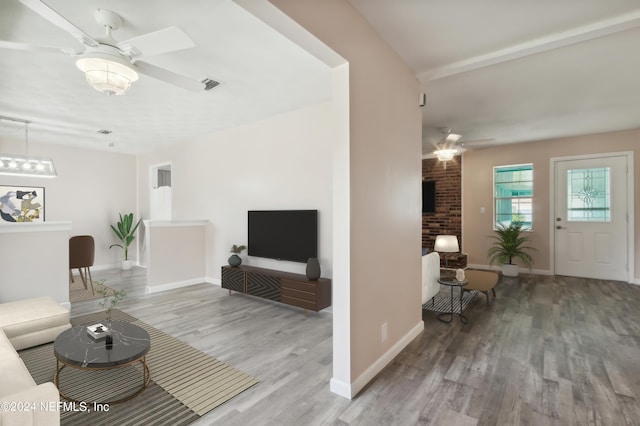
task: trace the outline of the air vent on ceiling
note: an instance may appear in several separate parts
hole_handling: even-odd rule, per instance
[[[106,135],[110,134],[113,132],[110,130],[104,129],[100,129],[96,132],[98,133]]]
[[[216,81],[209,78],[206,78],[201,81],[201,82],[205,84],[205,86],[204,90],[207,91],[212,89],[220,84],[220,83]]]

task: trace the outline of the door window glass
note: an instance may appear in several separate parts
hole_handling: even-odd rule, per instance
[[[601,168],[573,169],[567,170],[567,220],[571,222],[610,222],[610,167],[603,167]]]

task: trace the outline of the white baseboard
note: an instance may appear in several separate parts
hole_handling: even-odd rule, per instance
[[[413,340],[424,330],[424,323],[421,319],[415,326],[380,357],[353,382],[349,384],[339,380],[332,378],[330,382],[330,388],[331,392],[349,399],[353,398],[381,371]]]
[[[330,390],[331,392],[348,399],[352,399],[351,388],[349,384],[331,377],[330,384]]]
[[[492,271],[501,272],[501,266],[490,265],[476,264],[467,264],[467,268],[472,269],[488,270]],[[535,269],[529,270],[525,268],[520,268],[520,272],[524,273],[528,273],[540,275],[546,275],[550,276],[554,274],[549,270]]]
[[[181,281],[152,286],[147,285],[145,288],[145,293],[148,294],[156,293],[174,289],[185,287],[206,282],[206,280],[203,276],[202,278],[198,278]]]
[[[207,276],[206,281],[207,283],[219,286],[221,287],[221,279],[218,278],[208,277]]]

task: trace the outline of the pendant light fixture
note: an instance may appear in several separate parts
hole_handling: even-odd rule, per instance
[[[4,154],[0,154],[0,175],[4,175],[28,177],[41,177],[52,178],[57,176],[56,170],[52,159],[50,158],[29,156],[29,146],[28,133],[30,121],[21,119],[4,116],[0,116],[0,121],[4,120],[14,122],[23,123],[25,127],[25,133],[26,155]]]

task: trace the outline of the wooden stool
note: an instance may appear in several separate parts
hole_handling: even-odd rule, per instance
[[[493,293],[494,300],[497,297],[494,288],[498,281],[499,276],[496,272],[473,270],[465,270],[465,279],[469,282],[463,289],[463,291],[467,291],[476,290],[484,293],[487,299],[487,305],[490,305],[489,298],[489,290]]]

